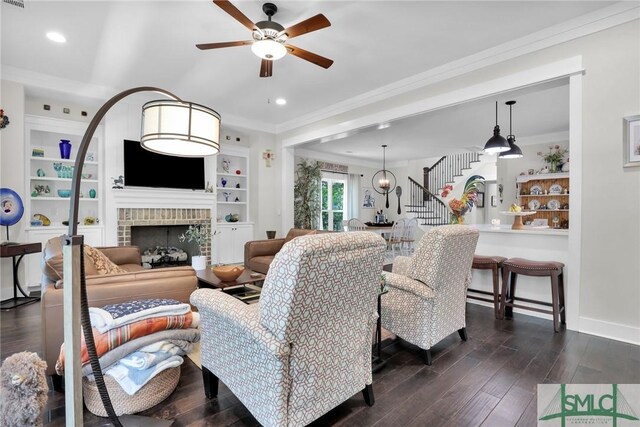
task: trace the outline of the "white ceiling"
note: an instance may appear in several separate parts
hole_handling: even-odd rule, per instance
[[[105,98],[125,89],[138,86],[156,86],[169,90],[184,99],[209,106],[221,113],[223,122],[273,130],[282,125],[294,123],[303,117],[437,67],[612,5],[609,1],[279,1],[274,20],[287,27],[321,12],[332,22],[332,26],[291,40],[296,46],[335,60],[334,66],[326,70],[289,54],[275,63],[272,78],[258,78],[260,61],[247,46],[201,51],[194,44],[250,39],[250,31],[210,1],[25,1],[25,9],[1,3],[1,55],[3,78],[17,77],[28,81],[27,93],[52,95],[51,89],[75,87],[77,94]],[[460,126],[463,107],[450,109],[461,114],[443,117],[445,110],[424,121],[442,125],[440,130],[422,132],[425,142],[438,141],[447,145],[451,138],[465,141],[463,146],[484,144],[471,136],[472,125],[481,129],[482,135],[490,135],[493,118],[492,100],[478,103],[475,113],[464,113],[464,126]],[[534,126],[545,132],[563,128],[562,120],[551,113],[561,106],[550,106],[547,97],[530,94],[531,102],[540,101],[536,122],[526,123],[523,116],[534,107],[525,98],[516,107],[519,133],[525,136]],[[234,0],[233,4],[254,22],[265,19],[261,9],[262,1]],[[67,44],[59,45],[46,40],[45,33],[52,30],[61,32],[67,37]],[[390,141],[407,140],[412,132],[407,131],[395,137],[386,136]],[[278,106],[272,100],[284,96],[288,101],[287,106]],[[385,132],[375,136],[378,147],[385,137]],[[356,139],[352,151],[361,150]],[[388,134],[401,127],[392,125]]]

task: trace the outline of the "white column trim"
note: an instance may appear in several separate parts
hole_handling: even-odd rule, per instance
[[[570,269],[565,279],[565,297],[567,328],[571,330],[581,331],[580,324],[580,302],[582,239],[582,227],[581,214],[583,207],[582,196],[582,91],[582,73],[569,76],[569,148],[571,155],[570,181],[571,201],[571,208],[569,212],[568,265]]]

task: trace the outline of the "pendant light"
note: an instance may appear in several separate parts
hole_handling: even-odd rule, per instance
[[[372,185],[375,191],[380,194],[385,195],[386,199],[386,203],[385,207],[389,209],[389,193],[395,189],[396,185],[396,178],[394,174],[390,171],[386,169],[386,149],[387,145],[382,145],[383,149],[383,167],[380,171],[376,172],[372,178]]]
[[[501,152],[498,157],[501,158],[511,159],[514,158],[520,158],[524,156],[521,150],[515,143],[516,139],[512,132],[512,107],[516,102],[515,100],[507,101],[507,102],[504,104],[509,105],[510,111],[510,123],[509,134],[507,138],[508,143],[511,148],[507,151]]]
[[[498,124],[498,103],[496,100],[496,124],[494,128],[494,133],[492,137],[488,140],[484,147],[484,151],[488,154],[494,154],[509,150],[510,148],[509,144],[505,138],[500,135],[500,128]]]

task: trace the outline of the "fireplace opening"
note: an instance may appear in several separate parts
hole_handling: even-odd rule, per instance
[[[198,248],[196,242],[181,242],[178,237],[188,229],[187,225],[154,225],[150,226],[131,226],[131,244],[139,247],[142,254],[143,267],[148,268],[156,268],[169,267],[183,265],[191,265],[191,256],[198,254]]]

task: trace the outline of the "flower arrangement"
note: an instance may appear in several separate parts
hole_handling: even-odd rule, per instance
[[[195,242],[198,246],[198,256],[202,254],[203,247],[211,241],[212,234],[208,225],[189,225],[188,229],[182,234],[178,238],[181,243],[185,241],[190,242]],[[213,235],[214,235],[218,232],[214,232]]]
[[[550,145],[549,148],[549,152],[545,153],[539,152],[537,154],[542,157],[545,162],[549,164],[550,168],[550,172],[556,172],[559,164],[563,163],[564,157],[569,152],[568,148],[561,147],[558,145]]]

